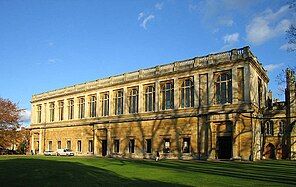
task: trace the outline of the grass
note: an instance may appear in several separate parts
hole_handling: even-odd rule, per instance
[[[278,160],[270,161],[248,162],[212,161],[190,161],[164,160],[157,162],[150,160],[131,160],[88,157],[55,157],[33,156],[0,156],[0,184],[4,186],[256,186],[296,186],[296,161],[283,161]]]

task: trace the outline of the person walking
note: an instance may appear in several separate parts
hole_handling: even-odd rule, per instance
[[[157,151],[156,154],[156,162],[159,161],[159,157],[160,157],[159,151]]]

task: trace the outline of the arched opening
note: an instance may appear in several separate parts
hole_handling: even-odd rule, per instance
[[[276,150],[275,146],[271,143],[269,143],[265,148],[265,157],[268,159],[276,159]]]

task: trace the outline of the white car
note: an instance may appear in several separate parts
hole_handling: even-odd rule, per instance
[[[54,156],[56,153],[50,150],[46,150],[48,151],[44,151],[44,155],[47,156]]]
[[[74,152],[69,149],[58,149],[57,152],[57,156],[74,156]]]

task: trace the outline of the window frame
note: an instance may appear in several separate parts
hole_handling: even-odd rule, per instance
[[[166,81],[162,83],[161,84],[161,109],[164,110],[169,110],[174,109],[174,90],[174,81],[172,80],[168,81]],[[170,85],[169,87],[167,86]]]
[[[147,85],[145,89],[145,112],[154,112],[155,110],[155,86],[154,84],[152,85]]]
[[[233,95],[232,78],[232,70],[226,70],[224,71],[216,72],[215,75],[215,95],[216,93],[215,102],[216,104],[220,104],[222,105],[227,104],[231,104],[233,99]],[[224,77],[225,75],[225,79]]]
[[[194,82],[192,77],[188,77],[190,78],[185,78],[182,82],[180,92],[180,107],[183,108],[193,108],[194,106]],[[188,81],[190,83],[187,85]]]

